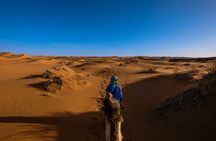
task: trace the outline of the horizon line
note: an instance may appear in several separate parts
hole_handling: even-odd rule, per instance
[[[24,53],[20,53],[7,51],[3,51],[1,52],[0,53],[0,54],[7,53],[9,53],[19,55],[29,55],[34,57],[38,57],[42,56],[47,57],[108,57],[106,58],[113,57],[140,57],[155,58],[187,58],[185,59],[190,58],[216,58],[216,56],[195,56],[197,57],[193,56],[195,57],[191,56],[177,56],[161,55],[162,56],[158,55],[42,55],[38,54]]]

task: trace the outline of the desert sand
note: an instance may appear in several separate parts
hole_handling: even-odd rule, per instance
[[[122,104],[126,107],[122,112],[124,119],[122,133],[125,141],[193,141],[211,141],[216,139],[214,132],[216,129],[216,112],[215,95],[205,96],[200,103],[194,106],[185,106],[162,117],[157,110],[167,99],[174,98],[188,90],[198,86],[198,85],[209,72],[209,68],[216,58],[182,58],[160,57],[71,57],[45,56],[32,56],[24,54],[16,54],[8,52],[0,53],[0,141],[104,141],[105,135],[104,136],[105,128],[103,113],[101,110],[101,102],[105,94],[105,90],[111,76],[115,74],[119,77],[119,83],[123,90],[124,99]]]

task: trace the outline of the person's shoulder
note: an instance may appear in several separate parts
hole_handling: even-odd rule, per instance
[[[113,88],[115,86],[111,84],[110,83],[107,87],[107,89]]]
[[[121,90],[121,86],[117,84],[116,83],[116,87],[120,88]]]

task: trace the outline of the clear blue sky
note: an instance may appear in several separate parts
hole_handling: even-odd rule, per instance
[[[198,56],[202,57],[209,56],[216,56],[216,0],[0,0],[0,51],[9,51],[19,53],[26,53],[36,55],[99,55],[134,55],[157,56]]]

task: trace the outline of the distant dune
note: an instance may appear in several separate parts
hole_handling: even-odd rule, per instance
[[[17,54],[10,52],[2,52],[1,54],[0,52],[0,56],[3,57],[10,59],[8,58],[14,58],[19,59],[20,58],[24,59],[29,58],[34,58],[32,56],[25,54]]]

